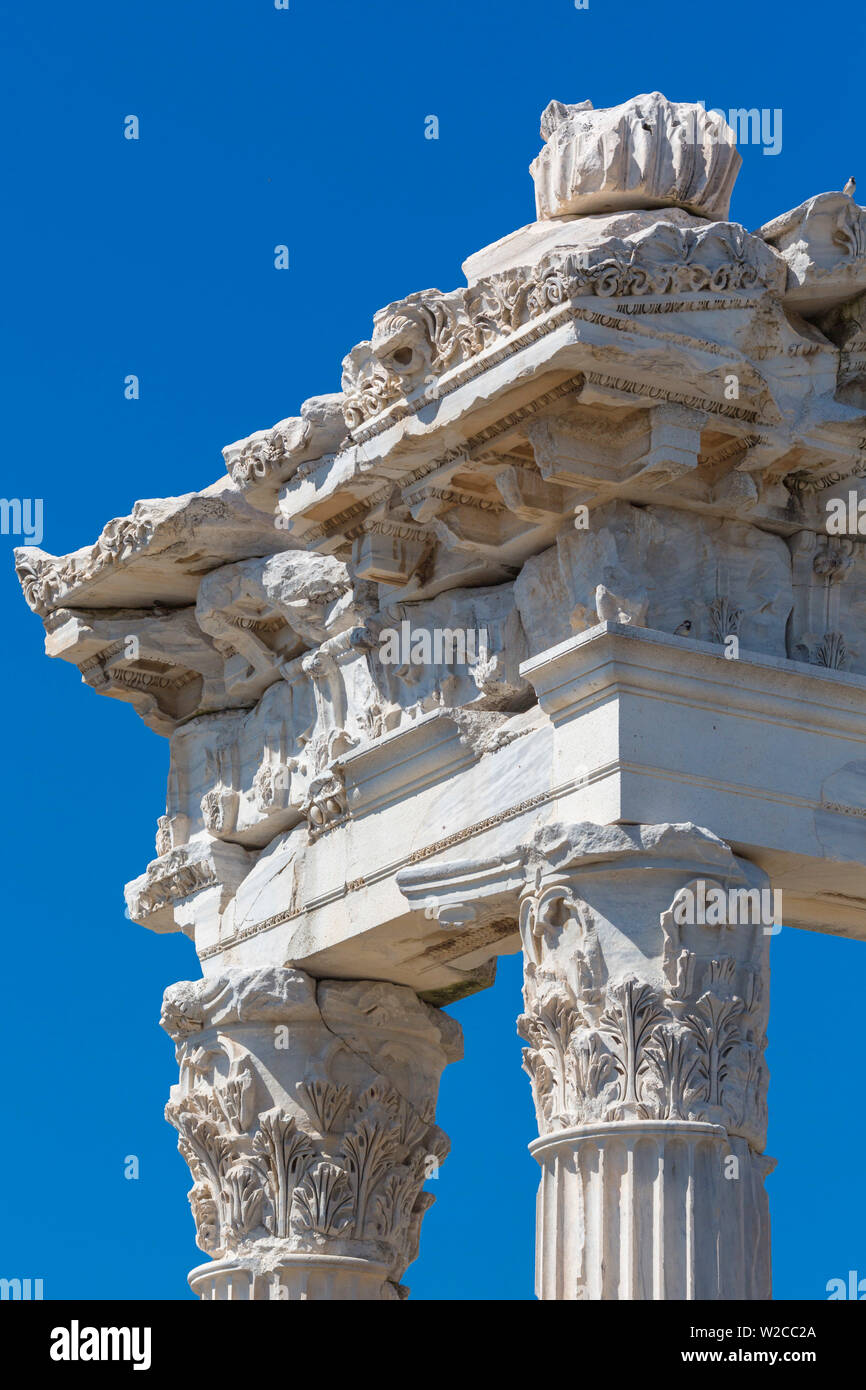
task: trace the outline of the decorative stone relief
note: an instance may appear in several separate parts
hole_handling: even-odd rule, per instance
[[[786,300],[799,313],[813,314],[822,313],[862,293],[866,286],[866,212],[854,202],[852,197],[842,192],[831,192],[817,195],[763,226],[758,234],[779,250],[789,267]]]
[[[120,573],[134,568],[145,608],[159,602],[175,605],[194,603],[201,576],[221,562],[282,551],[286,541],[266,518],[252,509],[227,477],[200,493],[137,502],[130,516],[109,521],[95,544],[63,557],[54,557],[33,546],[16,550],[16,568],[28,606],[42,617],[59,606],[86,607],[88,593],[98,587],[102,595],[115,589],[118,599],[113,606],[130,607],[121,597],[129,594],[119,579]],[[199,568],[204,552],[209,557],[203,568]]]
[[[202,836],[190,843],[174,848],[170,845],[171,824],[165,825],[166,817],[161,819],[157,848],[159,857],[150,863],[145,873],[127,885],[125,891],[128,913],[131,919],[160,932],[184,931],[193,938],[196,922],[203,932],[207,926],[217,927],[222,913],[252,866],[250,855],[237,845],[224,843],[210,836]]]
[[[224,678],[227,692],[241,694],[251,703],[280,675],[294,657],[357,622],[354,593],[347,569],[336,558],[289,551],[266,560],[254,560],[223,568],[203,579],[196,607],[196,618],[201,629],[209,635],[225,660]]]
[[[800,531],[789,541],[792,557],[794,605],[789,634],[789,652],[792,657],[829,669],[866,673],[866,654],[858,637],[866,610],[866,552],[861,538]]]
[[[789,562],[784,541],[745,524],[702,517],[694,513],[657,506],[641,508],[614,501],[594,511],[592,529],[561,531],[556,546],[527,561],[514,587],[517,605],[525,630],[533,634],[539,651],[601,621],[628,622],[660,631],[677,632],[694,640],[719,642],[734,631],[745,649],[786,656],[786,625],[793,601]]]
[[[625,1193],[615,1181],[595,1193],[595,1203],[624,1203],[623,1218],[639,1228],[657,1200],[663,1162],[674,1167],[662,1200],[701,1236],[700,1226],[720,1203],[727,1207],[725,1156],[732,1156],[748,1187],[732,1188],[744,1202],[737,1212],[749,1231],[755,1229],[756,1253],[745,1275],[749,1297],[768,1297],[765,1200],[760,1181],[765,1172],[767,1070],[765,1065],[768,941],[760,881],[751,866],[739,864],[714,837],[691,826],[599,828],[551,826],[526,850],[534,881],[520,903],[520,926],[525,958],[525,1011],[517,1027],[527,1042],[523,1063],[531,1078],[541,1138],[532,1148],[543,1168],[542,1213],[549,1184],[577,1183],[586,1197],[594,1186],[581,1157],[586,1144],[614,1170],[635,1165],[645,1123],[654,1149],[643,1188],[636,1175]],[[689,1283],[686,1254],[674,1238],[656,1231],[647,1247],[643,1278],[612,1251],[601,1261],[620,1270],[616,1285],[592,1294],[583,1279],[564,1289],[562,1271],[573,1266],[572,1241],[594,1262],[611,1240],[603,1226],[589,1220],[583,1233],[542,1217],[539,1227],[540,1297],[732,1297],[742,1274],[743,1249],[717,1254],[716,1276],[706,1273],[706,1284]],[[692,1166],[703,1153],[693,1198],[679,1184],[674,1154],[684,1146]],[[660,897],[690,860],[706,867],[682,884],[668,908],[653,919]],[[568,1181],[560,1171],[564,1150],[556,1136],[567,1135],[574,1158]],[[545,1270],[551,1259],[559,1272],[545,1290]],[[639,896],[635,893],[634,870],[639,872]]]
[[[302,404],[300,417],[283,420],[269,430],[262,430],[223,449],[225,465],[233,481],[251,505],[267,512],[272,512],[280,486],[293,476],[304,463],[338,451],[345,438],[346,432],[341,410],[342,402],[340,395],[326,395],[309,399]]]
[[[541,117],[541,135],[547,144],[530,168],[535,184],[538,219],[651,207],[680,206],[707,217],[725,219],[731,193],[741,162],[732,130],[718,113],[687,104],[670,102],[658,92],[632,98],[619,106],[595,111],[590,101],[569,105],[552,100]]]
[[[357,345],[343,361],[344,414],[348,428],[355,433],[367,422],[420,394],[422,399],[432,399],[431,382],[537,321],[541,331],[548,317],[565,311],[572,302],[586,297],[607,300],[628,296],[728,295],[784,282],[780,266],[761,244],[734,225],[723,221],[681,227],[676,223],[638,230],[632,237],[602,236],[586,250],[552,251],[533,266],[524,266],[485,278],[466,289],[443,294],[437,290],[422,291],[389,306],[375,315],[373,339]]]

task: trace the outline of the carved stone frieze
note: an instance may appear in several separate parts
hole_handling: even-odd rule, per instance
[[[346,567],[334,557],[288,551],[278,556],[224,567],[203,579],[196,606],[198,626],[211,637],[224,659],[224,679],[227,693],[241,695],[251,703],[274,681],[280,679],[294,657],[354,624],[358,619],[356,596]]]
[[[562,531],[554,547],[527,561],[515,585],[516,602],[524,627],[541,650],[601,621],[627,622],[704,641],[720,641],[733,632],[738,635],[743,648],[786,656],[786,625],[793,602],[789,559],[784,541],[748,524],[701,517],[694,513],[657,506],[638,507],[614,501],[594,511],[590,529]]]
[[[472,359],[526,326],[589,296],[602,300],[651,296],[730,295],[778,285],[783,276],[777,261],[734,223],[716,222],[683,227],[673,224],[631,237],[608,236],[586,249],[552,251],[538,262],[483,279],[465,289],[444,293],[428,289],[389,306],[375,315],[373,339],[356,346],[343,362],[344,416],[351,431],[394,406],[416,396],[434,398],[430,386],[438,377]]]
[[[795,659],[833,670],[848,670],[861,674],[866,672],[866,654],[859,639],[866,596],[866,551],[862,537],[800,531],[789,542],[792,558],[794,605],[789,632],[789,653]]]

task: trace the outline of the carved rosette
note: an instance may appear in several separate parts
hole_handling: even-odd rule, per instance
[[[520,926],[525,956],[525,1010],[517,1026],[527,1043],[523,1063],[531,1079],[541,1138],[531,1147],[543,1170],[538,1233],[538,1291],[541,1298],[769,1297],[768,1224],[763,1178],[772,1165],[762,1154],[766,1136],[768,1072],[764,1060],[768,997],[768,930],[760,915],[769,900],[762,877],[706,832],[674,826],[598,828],[597,847],[588,834],[549,835],[556,863],[539,858],[532,886],[520,901]],[[694,1241],[709,1243],[715,1252],[695,1281]],[[735,1249],[721,1230],[728,1218],[747,1234]],[[557,1215],[563,1202],[575,1212],[574,1226]],[[608,1222],[615,1207],[618,1223],[614,1250]]]
[[[249,973],[234,970],[209,981],[184,982],[166,991],[161,1022],[175,1040],[181,1076],[165,1110],[194,1179],[190,1197],[199,1246],[216,1262],[191,1272],[190,1281],[203,1298],[259,1298],[389,1299],[407,1296],[399,1281],[417,1253],[421,1219],[434,1198],[422,1188],[448,1153],[448,1139],[434,1124],[435,1099],[443,1066],[460,1055],[460,1029],[454,1020],[418,1000],[410,989],[374,982],[318,982],[299,971],[275,968]]]

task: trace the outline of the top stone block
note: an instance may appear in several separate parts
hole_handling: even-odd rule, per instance
[[[552,100],[541,117],[541,135],[547,143],[530,167],[535,185],[538,220],[580,215],[677,206],[713,220],[727,220],[731,192],[741,163],[733,131],[719,112],[709,111],[696,104],[671,102],[657,92],[638,96],[618,106],[594,111],[591,101],[568,105]]]

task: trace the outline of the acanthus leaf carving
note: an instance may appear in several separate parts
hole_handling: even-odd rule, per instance
[[[526,958],[524,995],[526,1007],[517,1029],[530,1046],[524,1049],[524,1067],[530,1076],[542,1134],[596,1121],[674,1119],[722,1124],[760,1149],[766,1124],[766,1071],[763,1063],[765,1003],[757,962],[761,927],[738,929],[740,955],[731,954],[721,943],[734,930],[725,924],[697,928],[707,937],[703,947],[676,926],[673,909],[662,917],[665,940],[663,983],[630,975],[609,981],[594,931],[585,930],[592,912],[562,885],[538,887],[522,904],[521,920]],[[563,946],[564,923],[583,922],[582,945]],[[592,944],[593,966],[588,968],[585,946]]]
[[[320,1012],[312,979],[289,969],[244,973],[172,987],[166,994],[162,1022],[175,1039],[182,1077],[165,1110],[194,1179],[190,1199],[200,1247],[213,1257],[245,1256],[262,1241],[275,1243],[286,1252],[347,1255],[377,1262],[395,1282],[416,1254],[421,1215],[432,1200],[422,1186],[449,1149],[446,1138],[434,1123],[430,1092],[448,1055],[436,1039],[455,1039],[450,1019],[437,1029],[434,1012],[408,992],[376,982],[328,982]],[[280,1020],[297,1029],[302,1058],[277,1042]],[[294,1082],[276,1080],[286,1066],[295,1077]],[[414,1033],[422,1052],[413,1052],[408,1039]],[[398,1035],[389,1036],[392,1019]],[[273,1103],[260,1105],[264,1093]]]

